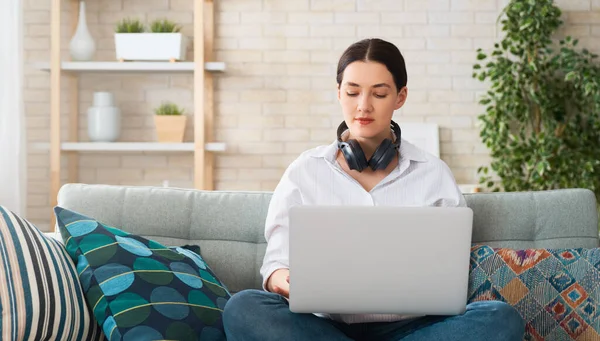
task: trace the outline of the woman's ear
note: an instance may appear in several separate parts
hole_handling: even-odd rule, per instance
[[[405,85],[398,93],[395,105],[395,110],[397,110],[401,108],[404,104],[406,102],[408,89],[407,88]]]
[[[340,85],[338,82],[337,87],[337,96],[339,102],[341,99]]]

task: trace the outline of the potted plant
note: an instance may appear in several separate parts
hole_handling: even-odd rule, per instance
[[[172,21],[165,19],[158,19],[151,22],[149,26],[149,32],[146,31],[146,27],[137,19],[133,19],[125,18],[118,23],[115,30],[115,37],[116,59],[122,61],[128,60],[139,61],[181,61],[185,60],[188,41],[187,37],[180,32],[181,27]]]
[[[158,142],[183,142],[183,140],[186,124],[187,117],[184,114],[184,110],[171,102],[164,102],[155,109],[155,126]]]
[[[527,191],[577,187],[591,189],[600,200],[600,150],[597,146],[600,139],[600,67],[596,61],[597,56],[584,49],[578,49],[578,40],[568,36],[556,42],[554,35],[561,24],[561,10],[550,0],[511,0],[503,12],[504,17],[501,21],[504,38],[489,52],[478,50],[473,76],[489,85],[490,89],[480,100],[486,111],[479,116],[482,140],[490,150],[492,159],[491,165],[478,169],[482,173],[481,182],[496,191]]]

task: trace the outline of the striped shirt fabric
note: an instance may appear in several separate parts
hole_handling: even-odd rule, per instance
[[[42,340],[87,341],[106,340],[87,305],[78,278],[74,264],[64,248],[59,242],[47,237],[33,225],[0,205],[0,310],[2,314],[0,324],[0,336],[2,341],[38,341]]]
[[[262,266],[260,270],[263,280],[263,289],[266,290],[266,281],[275,270],[282,268],[289,268],[289,237],[288,212],[293,205],[357,205],[374,206],[378,205],[393,206],[444,206],[451,207],[466,206],[466,202],[449,168],[445,162],[402,139],[399,151],[399,161],[397,167],[386,177],[368,192],[354,179],[342,169],[336,160],[338,151],[337,142],[311,149],[303,153],[287,168],[273,193],[265,223],[265,237],[268,243]],[[346,323],[397,321],[411,317],[391,314],[346,314],[324,316]]]

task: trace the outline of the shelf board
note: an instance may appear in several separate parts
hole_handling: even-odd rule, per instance
[[[61,68],[63,71],[78,72],[194,72],[194,62],[118,62],[96,61],[90,62],[61,62]],[[207,62],[205,65],[205,70],[208,71],[220,72],[225,71],[225,62]],[[50,71],[50,62],[39,62],[33,64],[35,68],[44,71]]]
[[[61,145],[61,151],[116,151],[114,152],[123,151],[152,152],[171,151],[175,152],[180,151],[190,152],[194,151],[194,142],[178,143],[141,142],[63,142]],[[213,152],[222,152],[226,150],[226,143],[214,142],[205,144],[205,150]],[[33,145],[37,149],[49,150],[49,143],[37,143]]]
[[[481,189],[481,185],[479,184],[458,184],[458,186],[462,193],[475,193],[480,191]]]

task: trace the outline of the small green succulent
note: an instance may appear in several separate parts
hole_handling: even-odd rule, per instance
[[[150,25],[150,31],[154,33],[176,33],[180,32],[181,28],[181,27],[174,22],[166,19],[158,19],[153,21],[152,21]]]
[[[160,106],[155,109],[155,115],[172,116],[178,116],[183,115],[184,111],[184,109],[171,102],[163,102]]]
[[[145,32],[145,27],[143,23],[138,19],[125,18],[123,19],[117,23],[115,30],[116,33],[140,33]]]

